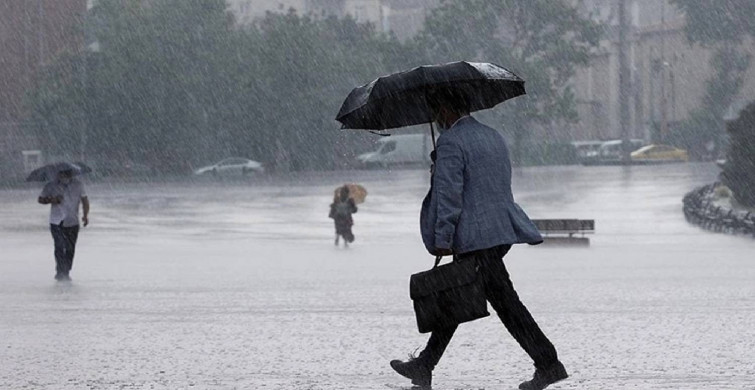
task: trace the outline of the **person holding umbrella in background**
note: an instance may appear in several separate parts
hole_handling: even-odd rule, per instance
[[[342,236],[344,240],[344,246],[348,248],[348,244],[354,241],[355,237],[352,231],[353,221],[352,215],[358,211],[356,204],[363,202],[367,194],[366,190],[362,186],[354,184],[346,184],[335,189],[334,202],[330,206],[329,218],[334,219],[335,231],[335,245],[339,246],[339,240]]]
[[[43,181],[50,180],[44,187],[38,198],[38,203],[44,205],[50,205],[49,223],[54,245],[54,252],[56,264],[56,270],[55,279],[59,281],[71,281],[70,272],[72,267],[79,230],[79,210],[81,205],[83,209],[82,221],[84,226],[88,226],[90,205],[83,183],[73,176],[86,172],[88,168],[68,163],[60,163],[46,166],[33,171],[26,181]]]

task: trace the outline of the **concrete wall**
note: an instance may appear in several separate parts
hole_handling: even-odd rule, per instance
[[[440,0],[228,0],[229,8],[234,14],[238,23],[242,25],[251,23],[255,20],[264,16],[266,12],[286,12],[293,7],[300,14],[311,14],[317,16],[331,16],[343,17],[350,15],[360,22],[374,23],[378,31],[387,32],[392,32],[400,39],[407,39],[412,37],[422,28],[427,13],[433,8],[439,5]]]
[[[377,26],[379,30],[382,30],[383,14],[383,8],[381,0],[345,0],[343,8],[343,13],[354,17],[356,21],[364,23],[368,22],[373,23]]]
[[[296,10],[300,13],[306,13],[306,6],[307,0],[226,0],[230,11],[234,14],[238,23],[242,25],[251,23],[255,20],[264,16],[268,11],[273,12],[286,13],[292,8]]]

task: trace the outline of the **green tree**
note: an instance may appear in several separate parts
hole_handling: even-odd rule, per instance
[[[97,91],[102,97],[91,95],[97,102],[103,102],[97,111],[107,115],[102,122],[103,126],[92,130],[98,139],[107,139],[109,134],[119,142],[118,149],[126,152],[128,157],[161,165],[169,170],[179,170],[224,146],[228,146],[231,142],[223,137],[225,129],[220,113],[233,96],[236,75],[228,70],[232,68],[234,36],[224,0],[156,0],[147,2],[104,1],[98,4],[94,16],[104,19],[94,34],[102,48]],[[107,133],[98,135],[97,129]],[[158,155],[161,161],[154,161]]]
[[[368,134],[344,134],[333,119],[342,100],[353,87],[401,66],[388,66],[391,61],[402,61],[406,53],[395,38],[377,33],[373,25],[357,23],[354,19],[313,18],[296,14],[269,14],[257,23],[243,28],[234,24],[223,0],[101,0],[87,17],[87,27],[99,44],[100,51],[76,54],[61,59],[48,69],[46,79],[32,96],[33,110],[40,126],[40,135],[50,135],[51,144],[63,153],[72,154],[81,133],[87,137],[86,154],[89,159],[144,162],[163,172],[177,172],[230,155],[245,156],[260,160],[269,165],[305,169],[331,168],[354,158],[354,151],[371,141]]]
[[[432,11],[426,21],[424,30],[419,36],[415,44],[426,53],[426,59],[432,62],[445,62],[462,59],[487,61],[501,64],[525,79],[527,83],[527,97],[518,98],[503,105],[502,109],[494,109],[493,120],[498,123],[505,124],[504,129],[513,135],[515,140],[514,163],[521,163],[521,150],[531,127],[578,121],[575,98],[569,83],[577,67],[587,65],[592,51],[597,45],[603,31],[603,27],[580,15],[570,2],[562,0],[446,0],[438,8]]]
[[[752,103],[740,113],[739,118],[727,124],[727,129],[731,138],[728,154],[727,162],[724,167],[723,178],[724,182],[732,191],[735,198],[742,204],[748,207],[755,207],[755,103]]]
[[[83,57],[73,53],[64,53],[53,63],[46,68],[37,88],[29,94],[28,99],[32,104],[32,122],[36,124],[36,132],[42,146],[47,153],[56,156],[69,155],[69,157],[79,157],[80,147],[85,135],[83,126],[86,120],[86,113],[83,108],[86,104],[86,96],[80,70],[83,66]]]
[[[86,20],[101,49],[97,52],[85,51],[71,58],[62,58],[49,68],[44,82],[32,98],[33,111],[41,132],[70,154],[73,130],[67,132],[65,124],[73,118],[84,117],[75,132],[86,135],[86,156],[91,159],[124,162],[133,160],[145,162],[164,171],[181,171],[210,154],[218,154],[219,149],[234,144],[225,135],[226,104],[232,100],[237,90],[237,73],[230,72],[235,66],[234,43],[236,39],[224,0],[161,0],[141,1],[100,0]]]
[[[260,74],[256,82],[260,85],[259,90],[265,91],[266,99],[259,101],[258,107],[264,120],[266,143],[272,146],[266,151],[273,160],[288,160],[294,169],[330,168],[345,160],[353,160],[355,151],[368,135],[351,132],[345,137],[334,118],[339,106],[352,88],[398,68],[388,64],[401,49],[401,44],[394,38],[377,33],[373,25],[358,23],[351,18],[339,19],[332,17],[322,19],[296,15],[293,11],[284,15],[270,14],[258,24],[260,36],[259,60]],[[284,155],[280,156],[278,145],[285,145]]]

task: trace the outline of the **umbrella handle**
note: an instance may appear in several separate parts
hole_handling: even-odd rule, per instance
[[[435,133],[433,123],[433,116],[431,113],[429,120],[433,149],[434,153],[436,150],[436,144]],[[429,94],[427,90],[425,90],[425,95],[424,93],[425,100],[425,104],[429,106],[429,100],[428,96]]]
[[[436,145],[435,134],[434,130],[433,121],[430,121],[431,136],[433,147],[433,151],[437,150],[436,149]]]

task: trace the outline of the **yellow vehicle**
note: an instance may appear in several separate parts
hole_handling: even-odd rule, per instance
[[[682,162],[688,162],[688,154],[686,150],[681,149],[666,145],[651,144],[643,147],[631,153],[631,158],[633,162],[644,163],[659,163]]]

